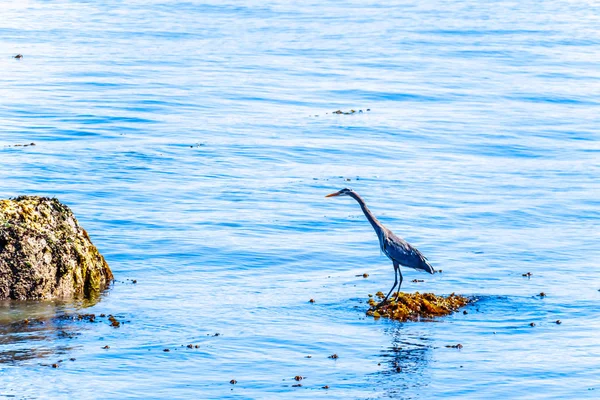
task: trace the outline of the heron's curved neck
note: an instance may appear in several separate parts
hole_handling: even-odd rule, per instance
[[[378,235],[383,232],[383,226],[377,219],[369,209],[366,205],[365,201],[356,193],[352,191],[349,195],[355,199],[360,205],[363,212],[368,220],[371,224]]]

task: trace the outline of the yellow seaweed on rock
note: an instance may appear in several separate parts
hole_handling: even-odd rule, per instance
[[[417,292],[413,294],[405,293],[399,293],[396,299],[396,294],[392,295],[388,301],[380,307],[375,309],[378,302],[371,297],[367,303],[372,307],[367,311],[367,315],[377,318],[382,317],[400,321],[417,320],[422,318],[427,319],[451,314],[474,300],[454,293],[448,296],[439,296],[432,293],[427,293],[421,294]],[[381,299],[385,296],[379,291],[376,295]]]
[[[80,225],[70,209],[56,199],[33,196],[22,196],[8,200],[0,200],[0,299],[44,299],[77,297],[94,298],[114,280],[112,273],[104,258],[92,243],[88,234]]]

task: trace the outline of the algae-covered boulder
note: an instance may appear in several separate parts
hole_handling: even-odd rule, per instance
[[[401,321],[427,319],[451,314],[460,308],[476,300],[455,294],[454,293],[448,296],[441,296],[430,293],[421,294],[417,292],[413,294],[405,293],[400,293],[392,295],[391,300],[377,307],[377,303],[372,297],[368,303],[372,308],[367,311],[367,315],[372,316],[376,318],[383,317]],[[380,298],[384,298],[383,292],[379,292],[375,295]]]
[[[55,199],[33,196],[23,196],[8,200],[0,200],[0,299],[41,299],[83,297],[93,297],[108,286],[113,277],[112,273],[104,258],[92,243],[88,234],[79,224],[70,209]]]

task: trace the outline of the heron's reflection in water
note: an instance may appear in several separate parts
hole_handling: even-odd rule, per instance
[[[386,396],[397,398],[405,394],[405,390],[411,388],[428,386],[429,382],[429,375],[427,372],[432,355],[433,344],[425,333],[409,333],[401,326],[391,327],[385,332],[391,335],[392,339],[390,346],[382,350],[380,355],[382,370],[374,376],[380,388],[385,388]]]
[[[84,308],[94,305],[98,299],[94,300],[64,302],[54,301],[0,301],[0,363],[17,363],[64,354],[73,348],[73,344],[64,340],[76,338],[84,328],[85,324],[72,318],[73,314],[77,315]]]

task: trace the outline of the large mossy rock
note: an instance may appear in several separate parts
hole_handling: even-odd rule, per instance
[[[0,299],[38,299],[94,297],[108,286],[114,277],[104,258],[92,243],[88,234],[79,224],[71,210],[56,199],[32,196],[22,196],[11,200],[0,200]]]
[[[413,294],[400,292],[391,296],[390,300],[378,307],[378,302],[371,297],[367,303],[372,307],[367,311],[367,315],[377,318],[382,317],[400,321],[408,321],[429,320],[433,318],[451,314],[470,303],[477,300],[473,298],[469,298],[453,293],[448,296],[441,296],[430,293],[425,293],[421,294],[417,292]],[[384,294],[381,292],[377,292],[376,296],[383,300]]]

